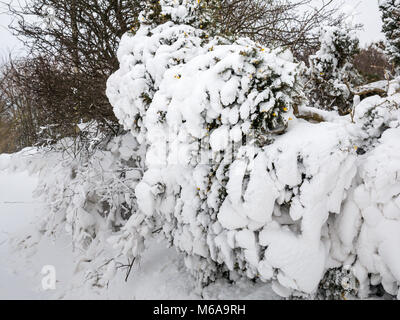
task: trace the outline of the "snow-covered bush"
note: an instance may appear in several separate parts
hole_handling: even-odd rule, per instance
[[[187,263],[206,281],[213,278],[217,269],[245,272],[254,279],[258,274],[257,265],[248,265],[252,257],[246,257],[244,249],[228,247],[225,231],[244,227],[227,227],[228,212],[233,205],[230,198],[234,196],[235,202],[245,200],[244,211],[265,209],[257,209],[260,200],[257,196],[259,174],[266,175],[261,168],[265,165],[259,160],[260,172],[256,173],[256,165],[253,160],[263,148],[271,143],[276,135],[285,132],[292,117],[293,106],[302,103],[301,87],[298,81],[298,66],[288,52],[272,51],[246,39],[239,40],[233,43],[221,38],[212,38],[207,32],[179,23],[189,19],[181,17],[151,29],[148,23],[144,23],[134,36],[127,34],[122,40],[118,54],[121,65],[120,70],[109,79],[107,92],[116,114],[126,129],[130,129],[139,140],[147,145],[146,162],[147,169],[136,191],[140,211],[125,228],[125,234],[115,241],[126,253],[132,238],[129,234],[136,233],[137,226],[147,219],[156,219],[171,243],[187,254]],[[266,221],[257,221],[260,212],[250,213],[258,231]],[[163,12],[173,12],[179,5],[163,5]],[[243,230],[243,238],[256,237],[254,230]],[[268,210],[273,210],[273,193],[266,198]],[[240,213],[233,225],[252,222],[240,217]],[[140,119],[140,129],[135,124],[135,119]],[[258,255],[258,249],[252,253],[254,260]]]
[[[190,25],[198,29],[206,30],[214,35],[220,32],[220,26],[218,26],[215,16],[221,8],[221,0],[203,0],[199,1],[189,0],[143,0],[143,9],[138,18],[138,25],[134,27],[146,25],[154,27],[169,21],[173,21],[178,24]]]
[[[400,266],[397,252],[400,245],[400,211],[399,200],[400,180],[398,179],[400,146],[399,140],[400,128],[400,108],[399,79],[391,83],[387,97],[372,96],[361,101],[355,108],[354,125],[349,133],[357,136],[358,142],[356,148],[362,148],[364,152],[356,152],[359,154],[357,174],[339,215],[332,224],[331,235],[332,244],[330,253],[331,259],[340,265],[351,266],[352,271],[358,282],[358,296],[362,298],[374,293],[376,286],[381,284],[387,293],[399,296],[399,276]]]
[[[387,129],[398,125],[398,119],[399,115],[397,111],[398,109],[398,93],[384,98],[377,96],[373,96],[365,99],[356,105],[356,109],[354,119],[361,128],[363,133],[364,139],[368,141],[374,138],[380,138],[383,132]]]
[[[382,14],[382,18],[383,24],[382,30],[385,34],[387,42],[386,48],[386,52],[389,57],[391,62],[395,65],[397,69],[400,68],[400,30],[399,26],[400,22],[400,0],[381,0],[379,7]]]
[[[27,167],[33,172],[40,172],[40,182],[35,193],[44,199],[48,206],[50,213],[44,222],[42,228],[49,235],[64,228],[71,235],[74,247],[84,250],[88,248],[94,240],[101,241],[108,237],[108,234],[119,230],[137,209],[137,205],[133,190],[143,174],[143,161],[140,157],[140,147],[131,134],[124,134],[106,141],[103,136],[98,138],[103,141],[94,148],[88,148],[72,154],[72,148],[80,144],[70,138],[61,139],[50,151],[43,149],[31,158],[27,158],[22,165],[17,162],[15,166]],[[82,123],[81,130],[85,131],[93,129],[93,124],[85,127]],[[92,142],[96,142],[95,138]]]
[[[396,178],[399,171],[400,137],[400,129],[397,121],[396,127],[386,130],[383,134],[378,145],[369,155],[360,168],[359,175],[363,182],[355,189],[351,199],[356,206],[359,210],[352,213],[346,212],[347,215],[351,215],[356,221],[362,219],[363,223],[361,225],[357,246],[357,254],[360,271],[364,276],[359,278],[363,286],[382,284],[386,292],[393,295],[399,295],[400,264],[399,255],[397,254],[400,243],[400,181]],[[399,108],[399,99],[396,107]],[[371,276],[368,280],[367,274]]]
[[[146,170],[135,191],[140,211],[132,217],[119,236],[111,240],[126,253],[135,255],[139,252],[131,246],[143,222],[149,219],[155,220],[169,242],[186,254],[186,264],[204,281],[214,278],[217,273],[228,273],[233,280],[240,274],[264,280],[279,279],[275,284],[276,290],[289,294],[295,290],[311,293],[315,291],[324,272],[327,244],[320,237],[328,237],[324,225],[331,211],[339,214],[342,201],[355,173],[355,154],[350,141],[340,126],[322,123],[317,130],[309,124],[299,124],[280,137],[293,120],[292,108],[302,103],[301,87],[298,82],[298,65],[294,64],[288,52],[271,51],[245,39],[230,43],[225,40],[202,36],[201,30],[172,22],[168,22],[149,31],[148,25],[143,25],[134,36],[128,34],[123,38],[118,55],[122,66],[109,80],[107,93],[121,122],[147,145]],[[152,93],[146,105],[139,99],[142,88]],[[139,115],[141,120],[140,130],[135,132],[132,121]],[[137,85],[146,77],[151,80],[144,86]],[[335,164],[324,170],[322,164],[327,162]],[[336,184],[330,184],[333,178],[339,179]],[[319,148],[320,144],[326,145],[324,151]],[[172,64],[178,58],[181,62]]]
[[[308,81],[306,91],[311,104],[315,107],[326,110],[337,110],[341,114],[347,114],[351,108],[353,101],[353,97],[349,88],[360,78],[352,63],[352,59],[359,49],[358,47],[359,41],[355,32],[346,30],[339,27],[323,27],[320,31],[320,50],[309,58],[310,68],[306,77]]]
[[[144,152],[131,133],[123,133],[118,136],[108,136],[99,131],[96,123],[79,124],[81,132],[82,142],[70,137],[62,139],[50,147],[46,147],[26,149],[0,162],[0,169],[26,170],[39,175],[39,183],[34,194],[42,199],[50,212],[39,222],[38,232],[20,242],[25,247],[29,247],[42,236],[58,237],[66,232],[70,236],[76,265],[74,277],[79,278],[79,285],[100,288],[106,286],[116,268],[130,270],[125,256],[118,256],[107,242],[109,237],[120,230],[138,209],[134,189],[143,176]],[[143,233],[143,238],[151,235]],[[85,139],[91,135],[90,141]],[[148,230],[153,230],[151,225]]]

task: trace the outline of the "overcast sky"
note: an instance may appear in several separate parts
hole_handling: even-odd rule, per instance
[[[345,1],[352,4],[346,4],[346,11],[349,11],[355,15],[355,22],[361,22],[364,26],[364,30],[359,34],[362,45],[384,38],[380,31],[381,29],[381,22],[378,7],[378,0],[353,0],[351,1]],[[10,21],[10,19],[3,8],[0,12],[0,59],[7,55],[11,51],[13,55],[17,55],[23,51],[21,45],[16,38],[12,36],[7,27]],[[319,0],[316,1],[317,4]]]
[[[360,34],[360,39],[362,44],[368,44],[374,41],[383,39],[384,37],[381,32],[382,24],[380,13],[378,7],[378,0],[352,0],[351,2],[353,7],[352,9],[355,14],[355,18],[357,22],[361,22],[364,26],[364,30]]]

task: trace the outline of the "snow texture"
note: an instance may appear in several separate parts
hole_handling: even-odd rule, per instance
[[[171,21],[155,26],[144,19],[136,33],[123,35],[118,53],[120,69],[108,79],[107,94],[119,121],[130,133],[113,138],[91,154],[74,160],[62,159],[60,152],[43,153],[28,150],[10,157],[0,157],[0,167],[20,168],[39,173],[40,183],[36,193],[44,198],[51,212],[41,228],[49,235],[63,227],[72,237],[74,246],[83,252],[76,267],[78,271],[86,270],[85,280],[93,287],[106,288],[115,276],[116,269],[134,261],[146,262],[146,244],[156,235],[184,256],[184,265],[203,287],[214,281],[216,287],[226,285],[224,278],[240,284],[246,278],[254,280],[283,297],[316,297],[321,283],[328,271],[337,268],[347,270],[358,280],[357,293],[360,298],[368,297],[379,284],[388,294],[399,297],[400,261],[398,250],[400,243],[400,110],[399,78],[389,84],[387,97],[372,96],[365,99],[354,99],[354,114],[340,117],[336,112],[317,111],[327,122],[311,123],[295,117],[293,110],[315,111],[314,105],[306,107],[300,75],[304,67],[295,63],[290,51],[271,50],[247,39],[230,40],[212,36],[195,25],[188,25],[196,11],[196,1],[160,1],[163,12],[173,17]],[[187,292],[187,285],[181,290]]]

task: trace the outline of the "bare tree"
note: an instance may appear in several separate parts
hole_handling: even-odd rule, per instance
[[[222,8],[216,18],[220,20],[220,24],[223,28],[222,33],[237,36],[245,36],[269,46],[277,47],[280,46],[290,48],[297,58],[308,63],[308,56],[313,53],[318,49],[319,42],[317,29],[325,24],[330,25],[340,25],[344,19],[344,14],[340,12],[341,3],[334,0],[324,0],[320,1],[318,6],[314,5],[312,0],[222,0]]]
[[[9,12],[15,19],[9,28],[24,42],[25,47],[29,49],[29,60],[19,62],[11,68],[19,77],[13,77],[14,83],[30,93],[36,108],[46,108],[47,123],[53,125],[57,119],[63,121],[57,124],[63,127],[64,132],[71,133],[71,129],[66,130],[66,126],[72,126],[82,120],[96,120],[106,128],[114,130],[117,121],[105,93],[107,78],[119,67],[116,53],[121,36],[130,29],[135,22],[141,9],[139,0],[112,0],[108,1],[98,0],[29,0],[21,2],[16,6],[6,2]],[[43,118],[41,123],[46,123]]]
[[[24,43],[32,55],[56,55],[60,63],[68,64],[74,67],[79,67],[79,71],[95,71],[108,74],[118,67],[116,52],[121,36],[130,29],[135,22],[141,9],[141,0],[110,0],[106,1],[100,0],[27,0],[16,6],[7,2],[9,13],[14,17],[14,21],[9,27]]]
[[[371,82],[385,79],[385,74],[386,70],[387,70],[394,75],[394,69],[393,65],[389,63],[389,59],[384,53],[384,43],[372,43],[367,48],[361,49],[359,54],[355,56],[354,65],[364,78],[366,82]]]

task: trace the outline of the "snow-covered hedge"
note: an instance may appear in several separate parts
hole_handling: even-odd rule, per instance
[[[121,123],[146,147],[146,168],[143,178],[135,189],[139,210],[112,241],[124,254],[133,257],[140,254],[137,244],[143,226],[148,229],[150,219],[175,248],[185,253],[187,265],[204,283],[226,273],[233,280],[242,275],[264,281],[273,280],[275,290],[285,297],[300,292],[314,294],[327,269],[355,264],[361,292],[367,287],[365,273],[360,276],[362,259],[355,260],[357,248],[351,234],[360,230],[362,224],[353,222],[353,229],[346,222],[357,214],[351,208],[353,192],[365,184],[359,171],[361,150],[370,150],[381,135],[367,131],[368,125],[381,133],[387,128],[376,123],[385,106],[374,119],[359,116],[363,106],[359,105],[355,125],[338,120],[331,123],[312,124],[293,118],[292,107],[301,108],[303,101],[301,85],[298,80],[299,69],[288,52],[271,51],[244,38],[232,43],[222,38],[210,37],[207,32],[182,24],[180,19],[157,26],[143,24],[137,32],[123,37],[119,51],[120,69],[109,78],[107,94]],[[348,67],[346,60],[330,56],[318,61],[330,63],[332,84],[344,80],[337,74]],[[342,43],[343,50],[356,51],[351,37],[341,37],[349,43],[347,47]],[[389,293],[398,292],[391,287]],[[344,83],[339,87],[346,91]],[[382,101],[375,101],[374,107]]]
[[[146,239],[158,233],[185,256],[186,265],[203,284],[222,276],[235,280],[242,276],[259,281],[272,281],[274,290],[284,297],[297,296],[343,298],[346,294],[364,297],[374,293],[381,284],[386,292],[399,297],[400,263],[398,252],[400,245],[400,109],[400,79],[392,82],[385,98],[374,96],[363,100],[355,99],[355,111],[352,116],[340,117],[332,111],[326,122],[311,123],[293,116],[293,109],[304,110],[304,92],[300,75],[302,69],[287,51],[271,50],[246,39],[231,41],[215,36],[192,19],[199,2],[190,0],[173,1],[161,0],[159,11],[147,11],[138,30],[123,37],[118,54],[120,68],[108,81],[107,94],[121,123],[130,133],[106,142],[89,156],[64,161],[56,151],[46,155],[47,164],[28,156],[24,161],[35,171],[41,171],[41,184],[38,192],[45,196],[52,211],[45,228],[62,225],[72,234],[75,243],[83,248],[103,246],[106,241],[117,249],[113,256],[135,261],[144,252]],[[99,268],[106,268],[105,277],[109,280],[115,271],[115,263],[110,260]],[[159,17],[168,16],[167,22],[157,25],[153,23],[156,12]]]
[[[400,243],[400,180],[398,176],[400,168],[400,95],[399,90],[400,78],[389,89],[389,96],[385,98],[374,96],[365,99],[355,107],[355,125],[356,129],[352,128],[351,134],[357,133],[359,141],[358,148],[363,152],[357,152],[359,156],[357,163],[358,170],[352,186],[342,207],[341,213],[333,224],[331,258],[342,263],[353,266],[353,271],[359,282],[359,297],[366,297],[378,285],[382,285],[385,291],[399,298],[400,262],[398,251]]]
[[[298,80],[298,67],[287,52],[271,51],[244,39],[233,43],[219,38],[209,38],[206,32],[175,22],[169,22],[160,26],[143,25],[135,35],[125,34],[118,54],[121,67],[108,81],[108,95],[121,122],[146,146],[146,169],[142,180],[135,189],[139,211],[113,241],[126,254],[138,255],[136,248],[132,251],[132,244],[144,222],[153,219],[169,241],[186,255],[186,264],[203,282],[225,273],[233,280],[239,275],[273,281],[275,290],[284,296],[299,292],[314,294],[327,269],[354,265],[359,284],[356,289],[363,295],[368,288],[364,260],[358,257],[356,241],[363,243],[363,239],[354,238],[365,225],[361,223],[362,207],[358,217],[353,207],[353,195],[370,183],[364,177],[363,153],[376,157],[372,151],[378,143],[387,144],[381,135],[387,128],[397,126],[386,113],[390,111],[380,97],[373,97],[370,110],[364,110],[368,100],[358,105],[354,124],[340,120],[330,123],[312,124],[293,118],[292,107],[302,108],[302,90]],[[357,44],[352,37],[332,29],[326,31],[321,52],[315,58],[318,77],[329,71],[330,83],[344,93],[347,89],[341,74],[349,68],[347,57],[355,53]],[[396,277],[389,277],[381,265],[380,271],[385,286]],[[138,135],[134,121],[138,117],[141,121]],[[387,291],[397,294],[392,281]],[[320,63],[325,63],[322,70],[318,70]],[[389,247],[390,255],[396,255]]]
[[[107,93],[118,117],[127,129],[131,129],[135,136],[148,147],[146,154],[146,171],[142,181],[135,189],[140,211],[133,224],[128,222],[123,236],[115,241],[126,253],[133,249],[133,255],[138,254],[136,246],[131,248],[138,226],[148,219],[156,219],[171,243],[187,254],[187,264],[205,281],[215,278],[216,274],[228,271],[247,274],[251,278],[258,276],[259,245],[255,243],[255,237],[271,216],[278,193],[269,183],[266,167],[260,152],[273,141],[276,135],[285,131],[293,117],[292,108],[302,104],[301,87],[298,82],[298,66],[288,52],[271,51],[257,44],[245,39],[232,43],[220,38],[210,39],[207,33],[189,26],[169,22],[151,29],[148,25],[143,25],[135,35],[128,34],[124,36],[118,54],[122,68],[109,79]],[[242,229],[243,242],[254,237],[254,248],[232,247],[236,229]],[[140,119],[139,128],[134,120]],[[263,193],[261,187],[267,188]],[[239,211],[235,216],[235,208]]]

